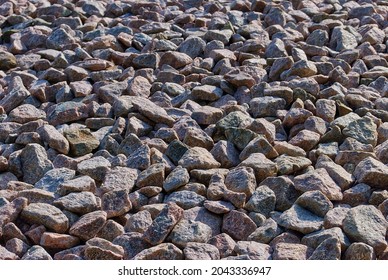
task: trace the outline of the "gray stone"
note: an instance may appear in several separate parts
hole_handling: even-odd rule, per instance
[[[205,243],[209,240],[212,235],[212,229],[207,225],[197,221],[183,219],[178,223],[176,225],[166,240],[169,240],[178,247],[183,248],[187,246],[189,242]]]
[[[220,255],[218,249],[214,246],[210,244],[195,242],[189,242],[185,248],[183,250],[184,255],[186,260],[218,260],[220,259]]]
[[[277,221],[280,226],[300,232],[306,234],[316,231],[322,228],[323,224],[323,219],[320,217],[303,208],[296,204],[295,203],[292,207],[281,214],[278,221]]]

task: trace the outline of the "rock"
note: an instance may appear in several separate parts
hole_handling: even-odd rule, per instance
[[[42,236],[39,244],[45,248],[60,249],[68,249],[77,246],[80,242],[79,238],[70,235],[57,233],[45,232]]]
[[[177,247],[174,244],[170,243],[163,243],[142,251],[136,255],[134,256],[133,260],[182,260],[183,258],[183,252]]]
[[[222,231],[237,240],[246,240],[249,235],[256,229],[256,224],[245,214],[241,212],[235,210],[231,210],[228,214],[224,215],[222,226]]]
[[[339,26],[337,26],[333,28],[329,45],[331,49],[333,49],[336,51],[341,51],[345,49],[353,49],[357,47],[357,41],[354,35]]]
[[[245,207],[248,211],[255,212],[259,213],[267,217],[269,216],[270,212],[274,211],[275,209],[276,201],[276,197],[274,192],[268,187],[264,185],[256,188],[252,195],[246,204]]]
[[[280,226],[300,232],[306,234],[316,231],[322,228],[323,224],[323,219],[320,217],[303,208],[296,204],[295,203],[292,207],[281,214],[278,221],[277,221]]]
[[[48,171],[53,168],[52,162],[48,159],[47,154],[44,148],[38,144],[29,144],[21,151],[20,158],[23,169],[23,181],[32,184],[34,184],[41,179],[44,174]]]
[[[253,117],[257,118],[264,117],[272,117],[276,116],[278,110],[282,110],[284,109],[286,105],[286,101],[282,98],[266,96],[259,98],[253,98],[249,103],[250,107],[250,111]]]
[[[131,233],[125,234],[124,234],[117,237],[113,240],[113,244],[121,246],[124,250],[124,259],[129,260],[127,259],[131,259],[136,255],[144,250],[149,248],[151,246],[143,239],[142,234],[134,232]],[[165,244],[160,244],[163,245]]]
[[[280,175],[290,175],[303,170],[312,165],[312,162],[308,159],[304,157],[298,156],[289,156],[284,154],[274,159],[274,161],[277,165],[278,173]]]
[[[168,203],[171,202],[175,203],[180,207],[186,210],[197,206],[202,206],[206,198],[192,191],[191,191],[181,190],[183,191],[178,191],[173,193],[169,195],[164,199],[164,203]]]
[[[252,168],[241,166],[243,167],[238,167],[231,170],[227,175],[225,179],[225,184],[228,189],[235,192],[245,193],[247,197],[250,197],[253,193],[256,187],[256,183],[254,173]]]
[[[327,228],[338,227],[342,227],[342,223],[347,214],[348,210],[349,212],[350,207],[349,205],[345,205],[343,206],[335,207],[327,212],[324,218],[324,227]]]
[[[149,227],[152,223],[152,219],[151,214],[147,211],[143,210],[136,213],[129,218],[126,223],[125,228],[124,228],[126,232],[135,232],[144,233]]]
[[[164,164],[153,164],[145,170],[140,173],[138,177],[136,182],[136,186],[140,187],[151,186],[162,186],[164,179],[164,171],[165,169]]]
[[[0,260],[16,260],[20,258],[15,254],[12,252],[11,252],[4,247],[2,246],[0,246]]]
[[[66,138],[69,144],[70,148],[70,153],[75,156],[82,156],[87,154],[91,152],[97,148],[100,144],[100,142],[91,133],[89,129],[75,129],[73,130],[69,130],[65,131],[64,135]]]
[[[311,248],[315,249],[324,241],[330,238],[335,238],[339,241],[341,246],[341,250],[345,250],[349,247],[350,243],[347,237],[339,227],[332,227],[334,228],[320,230],[306,235],[302,238],[301,242]]]
[[[67,168],[55,168],[46,172],[42,178],[35,184],[35,188],[40,189],[42,189],[51,192],[56,192],[61,184],[65,182],[74,178],[75,176],[75,171]]]
[[[187,54],[174,51],[169,51],[167,52],[166,52],[161,56],[159,64],[162,66],[165,64],[169,65],[174,68],[176,69],[181,68],[193,62],[193,59],[188,55]]]
[[[199,147],[195,147],[188,149],[177,163],[188,170],[197,169],[207,169],[216,168],[220,167],[220,163],[216,161],[209,151],[203,148]]]
[[[253,241],[238,241],[234,250],[235,251],[237,255],[248,255],[250,259],[257,260],[268,260],[272,259],[271,254],[271,249],[269,245],[263,244]]]
[[[217,248],[217,247],[214,246],[210,244],[195,242],[189,242],[185,248],[184,248],[183,252],[186,260],[219,260],[220,258],[219,252]]]
[[[295,177],[294,183],[297,190],[304,192],[312,190],[318,190],[322,192],[328,199],[333,201],[342,200],[343,196],[342,192],[338,185],[334,182],[328,174],[326,170],[322,168],[318,168],[316,170],[308,172],[302,175]]]
[[[221,234],[214,236],[210,239],[209,238],[208,243],[214,246],[219,249],[220,258],[224,258],[229,256],[233,253],[236,243],[230,236],[224,233],[221,233]]]
[[[246,159],[239,164],[239,166],[243,166],[250,167],[254,170],[256,179],[257,184],[258,183],[262,182],[265,178],[276,175],[277,171],[277,165],[270,160],[266,158],[263,154],[259,153],[253,153]]]
[[[277,151],[274,149],[272,145],[268,142],[266,138],[259,135],[259,136],[250,141],[245,147],[242,151],[239,157],[242,161],[249,157],[250,154],[255,153],[261,153],[265,155],[268,159],[276,158],[278,155]]]
[[[166,192],[170,192],[175,190],[182,186],[183,186],[189,182],[190,177],[188,172],[187,169],[180,167],[182,166],[177,166],[166,178],[163,184],[163,188]]]
[[[273,219],[269,218],[260,226],[252,233],[248,236],[248,240],[257,242],[267,244],[274,238],[279,235],[282,231],[281,229]]]
[[[56,107],[50,112],[52,113],[47,114],[47,121],[48,119],[50,125],[54,126],[71,122],[79,120],[86,119],[88,116],[88,111],[87,106],[83,103],[71,101],[67,101],[59,104],[54,106]]]
[[[120,224],[112,220],[108,220],[104,225],[104,227],[98,232],[97,237],[99,237],[105,239],[109,241],[113,241],[115,238],[125,233],[124,228],[124,227]]]
[[[371,118],[365,117],[364,118],[357,120],[354,121],[348,124],[343,130],[343,135],[348,136],[346,137],[351,137],[361,142],[361,143],[376,145],[377,141],[377,127],[376,125]]]
[[[345,253],[345,259],[348,260],[373,260],[376,258],[373,247],[361,242],[353,242],[348,248]]]
[[[107,172],[103,181],[100,187],[101,191],[106,192],[113,190],[123,189],[128,191],[129,194],[135,185],[135,182],[140,172],[138,170],[130,168],[117,166],[111,169]]]
[[[231,203],[224,201],[214,201],[206,200],[204,203],[204,207],[211,212],[215,213],[216,214],[224,214],[230,212],[230,211],[235,209],[235,207]]]
[[[337,260],[341,259],[341,249],[339,240],[335,238],[329,238],[324,241],[317,247],[309,258],[309,260]]]
[[[144,239],[152,245],[161,244],[174,227],[179,221],[182,217],[183,213],[183,209],[174,203],[168,203],[163,209],[155,219],[151,225],[144,234]]]
[[[86,260],[119,260],[123,259],[124,254],[124,250],[121,246],[117,245],[114,244],[106,240],[101,238],[95,237],[96,238],[89,239],[86,243],[86,247],[84,252]]]
[[[333,209],[333,204],[321,191],[317,190],[315,191],[309,191],[302,194],[295,202],[295,203],[309,211],[321,217],[324,217],[329,210]]]
[[[223,93],[222,89],[218,87],[209,85],[201,85],[203,86],[198,86],[196,87],[192,90],[191,94],[195,99],[203,101],[215,101],[222,97]]]
[[[373,206],[369,205],[361,205],[353,208],[348,211],[345,218],[342,223],[343,230],[350,239],[358,242],[362,242],[373,247],[377,252],[383,251],[387,246],[387,242],[385,239],[386,232],[388,227],[388,223],[383,216],[380,211]]]
[[[61,209],[64,209],[74,213],[82,215],[91,212],[96,211],[99,207],[96,197],[93,193],[84,191],[84,192],[75,193],[71,193],[65,196],[59,198],[54,201],[53,204]]]
[[[208,125],[213,124],[219,121],[223,116],[223,111],[217,108],[212,107],[208,106],[203,106],[200,108],[198,108],[193,111],[191,115],[191,118],[201,125]]]
[[[306,245],[300,244],[286,243],[283,242],[276,244],[274,248],[273,255],[272,253],[273,260],[307,260],[311,254],[312,252],[311,248],[307,247]]]
[[[169,240],[175,245],[181,248],[187,247],[191,242],[204,243],[208,241],[212,234],[212,229],[207,225],[197,221],[183,219],[178,223],[176,225],[166,240]]]
[[[142,97],[137,97],[132,100],[133,107],[137,110],[143,115],[148,118],[152,121],[154,121],[157,123],[163,123],[171,127],[173,125],[174,121],[167,113],[164,109],[154,104],[154,103],[147,99]]]
[[[25,221],[31,224],[36,224],[43,225],[48,228],[53,230],[58,233],[64,233],[68,230],[69,226],[69,221],[67,217],[57,208],[49,204],[45,203],[31,203],[23,209],[20,215]]]
[[[68,154],[70,149],[69,143],[67,139],[51,125],[45,125],[38,128],[37,131],[39,134],[42,140],[45,142],[52,148],[63,154]]]
[[[92,178],[98,181],[103,181],[105,177],[105,176],[110,169],[111,165],[109,161],[103,157],[102,156],[98,156],[93,158],[85,160],[81,162],[77,165],[77,171],[84,175],[90,176]]]
[[[384,189],[388,182],[388,167],[382,163],[372,157],[368,157],[359,162],[359,163],[356,167],[353,173],[354,177],[356,178],[358,182],[363,183],[375,188]]]
[[[206,44],[206,42],[202,39],[198,37],[188,37],[187,39],[180,44],[178,50],[179,52],[187,54],[189,56],[194,59],[194,58],[199,56],[204,52]]]
[[[120,216],[126,213],[130,210],[132,209],[132,204],[128,195],[128,191],[123,189],[119,190],[113,190],[105,193],[101,198],[101,206],[102,210],[106,212],[107,216],[107,218],[110,218]]]
[[[38,245],[35,245],[31,247],[21,259],[22,260],[52,260],[52,258],[46,250],[42,247]]]
[[[103,211],[95,211],[86,214],[80,217],[79,220],[70,227],[69,232],[72,235],[80,238],[81,240],[86,241],[96,236],[98,232],[102,229],[105,223],[107,218],[107,214]]]
[[[10,53],[5,51],[1,51],[0,54],[0,70],[7,71],[17,66],[17,61],[14,55]]]

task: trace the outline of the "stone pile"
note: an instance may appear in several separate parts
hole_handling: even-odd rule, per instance
[[[388,259],[387,235],[388,213],[388,2],[384,0],[355,1],[333,0],[294,0],[290,1],[242,0],[166,0],[144,1],[0,0],[0,259],[46,260],[143,259],[299,259]]]

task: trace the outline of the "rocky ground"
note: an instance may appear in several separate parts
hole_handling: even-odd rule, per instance
[[[0,59],[0,259],[284,259],[388,259],[387,236],[388,220],[388,2],[384,0],[346,1],[342,0],[244,1],[167,0],[142,1],[0,0],[1,41]]]

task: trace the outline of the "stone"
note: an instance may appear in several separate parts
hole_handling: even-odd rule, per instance
[[[334,228],[324,229],[305,235],[300,242],[311,248],[316,249],[321,243],[327,239],[331,238],[335,238],[339,240],[341,246],[341,250],[345,250],[349,247],[350,243],[349,239],[347,237],[341,229],[342,228],[336,227],[332,227]]]
[[[123,226],[113,220],[108,220],[104,225],[102,229],[98,232],[97,237],[99,237],[112,242],[115,238],[123,234],[124,234],[125,231]]]
[[[303,208],[296,204],[295,203],[292,207],[281,214],[278,221],[277,221],[280,226],[306,234],[316,231],[322,228],[323,224],[323,219],[320,217]]]
[[[42,140],[46,143],[52,148],[63,154],[68,154],[70,149],[69,143],[67,139],[51,125],[46,125],[39,127],[37,130]]]
[[[387,246],[387,242],[385,239],[386,232],[388,227],[388,223],[384,217],[378,209],[371,205],[360,205],[353,208],[348,211],[345,218],[342,223],[343,230],[350,239],[358,242],[362,242],[373,247],[376,252],[380,252],[384,250]]]
[[[264,244],[253,241],[238,241],[234,250],[237,255],[248,255],[250,259],[255,260],[268,260],[272,259],[271,254],[271,249],[269,245]]]
[[[70,180],[66,180],[65,182],[60,183],[57,189],[57,193],[58,193],[62,196],[66,195],[73,192],[81,192],[83,191],[90,192],[94,193],[96,189],[96,185],[94,180],[91,177],[87,176],[80,176],[78,177]]]
[[[57,233],[45,232],[42,236],[40,242],[40,244],[42,247],[50,249],[50,248],[55,249],[68,249],[77,246],[80,242],[79,238],[70,235]]]
[[[136,213],[129,217],[129,219],[127,220],[124,228],[126,232],[135,232],[144,233],[151,225],[153,221],[151,215],[148,211],[144,210]]]
[[[147,249],[151,246],[143,239],[142,234],[134,232],[130,233],[123,234],[115,238],[112,243],[121,246],[124,250],[124,259],[128,260],[131,259],[139,253],[146,249]],[[165,244],[160,244],[163,245]]]
[[[365,184],[361,183],[354,186],[350,188],[343,192],[343,198],[342,202],[346,204],[350,205],[353,207],[363,204],[367,204],[368,201],[371,194],[371,187]]]
[[[0,70],[7,71],[17,66],[17,61],[14,55],[11,53],[5,51],[1,51],[0,54]]]
[[[67,217],[56,207],[46,203],[31,203],[23,209],[20,215],[25,221],[31,224],[36,224],[43,225],[48,228],[53,230],[58,233],[64,233],[68,230],[69,226],[69,221]]]
[[[179,45],[178,50],[179,52],[187,54],[189,56],[194,59],[194,58],[199,56],[204,52],[206,44],[206,42],[202,39],[198,37],[188,37]]]
[[[4,247],[2,246],[0,246],[0,260],[15,260],[19,259],[18,255],[17,255],[12,252],[11,252]]]
[[[37,182],[35,184],[35,188],[44,190],[55,193],[58,189],[60,185],[61,184],[65,182],[74,178],[76,172],[73,170],[66,168],[55,168],[46,172],[42,178]]]
[[[230,236],[224,233],[221,233],[221,234],[214,236],[210,239],[209,238],[208,243],[214,246],[219,249],[220,258],[224,258],[229,256],[233,253],[236,243]]]
[[[268,187],[264,185],[257,187],[248,201],[245,206],[245,208],[249,211],[259,213],[267,217],[269,216],[270,212],[274,211],[275,209],[276,201],[276,197],[274,192]]]
[[[13,253],[19,257],[20,258],[27,252],[30,247],[28,244],[21,240],[17,238],[12,238],[6,242],[5,247],[8,251]]]
[[[89,239],[86,243],[86,247],[84,252],[86,260],[119,260],[123,259],[124,254],[124,250],[121,246],[114,244],[111,242],[101,238],[95,237],[96,238]]]
[[[224,214],[230,212],[230,211],[235,209],[235,207],[231,203],[224,201],[214,201],[206,200],[204,203],[204,207],[211,212],[215,213],[216,214]]]
[[[181,250],[173,244],[171,243],[163,243],[158,245],[157,245],[148,249],[146,249],[142,251],[133,257],[133,260],[182,260],[184,256],[182,250]]]
[[[150,94],[151,85],[147,79],[143,77],[139,76],[136,76],[128,82],[128,86],[127,89],[129,95],[134,96],[148,97]]]
[[[180,207],[186,210],[197,206],[202,206],[206,198],[192,191],[181,190],[181,191],[174,192],[165,197],[164,202],[164,203],[168,203],[171,202],[175,203]]]
[[[267,218],[262,225],[258,227],[255,231],[248,236],[248,240],[266,244],[270,243],[271,240],[280,234],[281,234],[282,230],[274,220],[270,218]]]
[[[21,259],[22,260],[52,260],[52,258],[46,250],[42,247],[38,245],[34,245],[29,249],[28,250]]]
[[[86,241],[96,236],[98,232],[102,229],[106,221],[107,217],[106,212],[100,210],[88,213],[80,217],[79,220],[70,227],[69,232],[72,235],[80,238],[81,240]]]
[[[304,192],[308,191],[317,190],[321,191],[328,199],[333,201],[342,200],[343,196],[341,190],[337,184],[333,181],[325,169],[321,168],[317,169],[295,177],[294,183],[297,190]]]
[[[264,117],[272,117],[276,116],[278,110],[282,110],[285,109],[286,103],[286,101],[282,98],[266,96],[263,97],[251,99],[249,103],[250,107],[250,111],[253,117],[257,118]]]
[[[333,205],[331,201],[320,191],[318,190],[314,190],[316,191],[308,191],[302,194],[295,202],[297,204],[302,207],[319,216],[323,218],[329,210],[333,209]]]
[[[110,218],[120,216],[126,213],[130,210],[132,209],[132,204],[128,195],[128,191],[123,189],[118,189],[120,190],[113,190],[105,193],[101,198],[101,209],[106,212],[107,218]]]
[[[250,197],[253,193],[256,187],[256,185],[255,176],[252,168],[243,166],[241,167],[237,167],[231,170],[227,175],[225,179],[225,184],[226,188],[234,192],[236,192],[245,193],[247,197]]]
[[[324,241],[317,247],[309,258],[309,260],[337,260],[341,259],[341,248],[339,240],[335,238],[329,238]]]
[[[367,117],[365,117],[358,120],[356,120],[350,123],[344,128],[342,132],[344,136],[351,137],[361,142],[361,143],[376,145],[377,141],[377,127],[376,125],[371,118]]]
[[[241,212],[235,210],[231,210],[228,214],[224,215],[222,226],[222,231],[237,240],[246,240],[249,235],[256,229],[256,224],[245,214]]]
[[[81,162],[77,165],[77,171],[84,175],[90,176],[92,178],[98,181],[103,181],[107,172],[110,170],[111,165],[109,161],[108,160],[101,156],[97,156],[90,159],[85,160]]]
[[[187,54],[174,51],[166,51],[161,57],[159,63],[162,67],[165,64],[169,65],[174,68],[176,69],[181,68],[193,62],[193,59],[188,55]]]
[[[97,148],[100,144],[100,141],[94,136],[91,133],[89,129],[76,129],[72,130],[67,130],[64,132],[64,136],[65,136],[69,144],[70,149],[70,153],[75,156],[82,156],[87,154],[91,152]]]
[[[198,169],[207,169],[216,168],[220,167],[220,163],[216,161],[209,151],[203,148],[199,147],[193,147],[186,151],[178,162],[178,164],[187,169],[187,170]]]
[[[151,225],[144,234],[144,239],[152,245],[156,245],[162,243],[174,227],[179,221],[182,217],[183,213],[183,209],[174,203],[168,203],[154,220]]]
[[[353,173],[353,174],[357,181],[379,189],[385,189],[387,185],[388,181],[388,167],[379,161],[371,157],[367,157],[358,163]]]
[[[212,229],[207,225],[197,221],[182,219],[184,220],[179,221],[171,232],[167,239],[171,241],[175,245],[181,248],[187,247],[191,242],[206,243],[210,238],[212,234]]]
[[[157,123],[163,123],[169,126],[170,128],[174,123],[174,119],[168,115],[166,111],[161,107],[157,106],[156,104],[149,100],[143,97],[135,97],[132,99],[132,103],[135,109],[141,113],[143,115],[153,121]]]
[[[88,118],[88,111],[87,106],[83,103],[71,101],[67,101],[56,105],[54,109],[49,111],[52,113],[47,114],[47,119],[50,125],[54,126],[84,119]]]
[[[42,178],[45,173],[53,168],[53,164],[51,162],[48,158],[47,154],[44,148],[38,144],[29,144],[21,151],[20,158],[23,170],[23,181],[32,184],[34,184]]]
[[[164,173],[165,169],[164,164],[153,164],[145,170],[140,173],[138,177],[135,185],[141,188],[147,186],[161,186],[163,185],[164,177]]]
[[[223,93],[222,89],[218,87],[209,85],[203,85],[193,88],[193,89],[191,93],[192,97],[198,100],[203,101],[215,101],[222,97]]]
[[[277,165],[278,173],[280,175],[291,175],[304,170],[313,164],[312,163],[308,158],[307,158],[300,156],[289,156],[285,154],[284,154],[274,159],[274,161]]]
[[[373,247],[361,242],[353,242],[348,248],[345,253],[345,259],[348,260],[373,260],[376,258],[375,253]]]
[[[195,242],[189,242],[185,248],[183,250],[184,255],[186,260],[219,260],[220,258],[219,252],[217,248],[217,247],[214,246],[210,244]]]
[[[182,166],[178,166],[168,175],[163,183],[163,188],[166,192],[170,192],[175,190],[182,186],[186,185],[189,181],[190,177],[188,172],[187,169],[180,167]]]
[[[294,203],[299,196],[300,195],[295,188],[293,182],[289,177],[283,176],[279,176],[277,177],[269,177],[265,179],[265,180],[261,182],[260,186],[266,186],[271,189],[274,193],[276,198],[275,207],[276,211],[284,211],[290,208]]]
[[[258,184],[268,177],[273,176],[277,174],[277,165],[270,160],[266,158],[263,154],[259,153],[252,153],[248,158],[241,162],[238,166],[242,166],[251,167],[254,171],[256,179],[256,181]]]
[[[276,244],[273,250],[273,255],[272,253],[273,260],[307,260],[311,254],[312,252],[311,248],[307,247],[306,245],[300,244],[288,243],[282,242]]]
[[[91,212],[98,210],[99,206],[96,196],[92,192],[82,191],[84,192],[72,193],[57,199],[52,204],[59,208],[67,210],[74,213],[82,215]]]
[[[345,205],[341,206],[335,207],[327,212],[324,218],[324,227],[327,228],[338,227],[342,227],[342,223],[347,214],[347,213],[351,207],[348,205]]]

